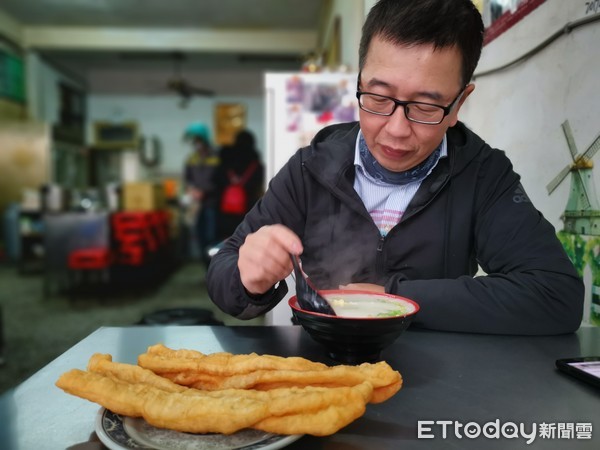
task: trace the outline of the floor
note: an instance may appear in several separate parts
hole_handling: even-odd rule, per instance
[[[95,288],[72,292],[68,295],[64,292],[54,292],[49,296],[43,296],[44,287],[42,274],[21,274],[17,268],[8,264],[0,266],[0,304],[3,316],[4,362],[0,367],[0,394],[15,386],[101,326],[128,326],[136,324],[147,314],[160,309],[180,307],[206,308],[212,310],[215,318],[227,325],[256,325],[264,323],[262,318],[249,321],[240,321],[224,314],[215,307],[208,297],[204,282],[204,269],[201,264],[190,262],[178,266],[160,282],[133,289],[121,289],[101,293]]]

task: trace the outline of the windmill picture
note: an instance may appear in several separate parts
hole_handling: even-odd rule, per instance
[[[570,193],[566,207],[562,217],[565,233],[600,236],[600,208],[592,175],[593,163],[592,159],[600,148],[600,134],[582,154],[578,153],[568,120],[561,124],[569,148],[573,163],[566,166],[546,187],[549,195],[554,191],[567,176],[571,172],[571,182]]]

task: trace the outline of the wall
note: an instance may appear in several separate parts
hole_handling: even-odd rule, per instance
[[[561,125],[566,119],[570,123],[578,152],[583,153],[600,133],[598,83],[600,76],[600,65],[597,46],[600,39],[600,21],[577,29],[559,38],[540,52],[519,64],[497,73],[475,78],[476,89],[461,110],[460,118],[492,145],[505,150],[522,178],[522,183],[530,199],[559,232],[564,227],[561,218],[569,198],[572,176],[568,175],[550,196],[545,187],[564,168],[573,162]],[[593,11],[586,11],[586,2],[566,2],[562,0],[547,0],[521,21],[484,47],[481,61],[476,74],[505,64],[519,57],[542,42],[554,32],[561,29],[568,23],[592,15]],[[590,269],[587,265],[584,278],[588,291],[585,301],[590,302],[592,285]],[[593,169],[593,179],[596,186],[600,183],[598,169]],[[586,306],[586,318],[590,310]]]
[[[194,97],[187,108],[182,109],[176,96],[165,92],[165,82],[173,75],[170,61],[166,61],[164,70],[143,71],[118,67],[107,67],[95,70],[89,74],[90,87],[93,94],[88,97],[88,122],[90,126],[97,120],[138,121],[142,134],[159,136],[163,149],[162,163],[158,175],[180,175],[183,162],[189,151],[189,147],[182,139],[182,133],[187,124],[198,121],[207,122],[213,127],[214,106],[218,103],[241,103],[247,107],[247,128],[255,133],[258,149],[264,159],[266,141],[264,72],[250,69],[240,70],[239,65],[233,70],[199,70],[192,65],[184,66],[184,77],[196,86],[209,87],[218,95],[212,98]],[[359,32],[362,21],[362,0],[334,0],[323,33],[328,40],[336,15],[341,18],[342,61],[351,65],[355,64]],[[278,61],[272,61],[269,73],[278,71]],[[282,70],[290,71],[289,63],[281,62]],[[219,95],[220,91],[229,92],[228,96]],[[139,95],[130,95],[133,90]]]
[[[182,139],[183,130],[191,122],[204,121],[213,126],[213,106],[218,103],[241,103],[247,107],[247,127],[255,133],[259,152],[264,152],[264,101],[261,90],[254,85],[262,82],[262,77],[256,82],[253,77],[252,91],[260,90],[261,95],[218,96],[210,98],[197,97],[192,99],[187,108],[180,108],[177,96],[163,93],[163,85],[169,74],[160,77],[156,77],[154,85],[144,78],[143,83],[148,83],[147,95],[131,95],[124,92],[117,95],[99,94],[88,94],[87,99],[87,130],[88,142],[92,143],[92,129],[94,121],[135,121],[139,123],[141,133],[147,136],[155,136],[159,138],[163,148],[161,165],[155,175],[178,175],[189,149]],[[30,116],[34,119],[53,125],[59,122],[59,83],[63,82],[84,89],[79,83],[39,58],[35,52],[30,52],[27,57],[29,79],[28,83]],[[118,79],[110,78],[113,83],[125,84],[142,80],[138,74],[129,77],[122,83]],[[232,74],[221,77],[244,86],[244,77]],[[92,84],[100,76],[96,74],[91,77]]]
[[[569,195],[569,183],[567,178],[550,197],[544,188],[560,170],[572,161],[560,124],[568,119],[580,152],[586,149],[600,132],[598,117],[598,80],[600,76],[600,64],[598,60],[597,43],[600,36],[600,21],[578,29],[560,38],[536,55],[520,64],[495,74],[475,79],[476,89],[461,111],[461,119],[493,145],[505,150],[523,179],[523,184],[532,200],[558,229],[562,227],[560,219]],[[567,23],[585,16],[585,3],[548,0],[523,20],[485,47],[476,74],[508,62],[529,50]]]
[[[341,63],[347,66],[351,72],[358,70],[358,50],[361,28],[364,21],[364,0],[332,0],[329,17],[327,19],[324,28],[322,32],[324,49],[328,47],[333,31],[336,17],[340,18],[340,55]]]
[[[184,129],[191,122],[204,122],[213,127],[213,120],[214,106],[218,103],[240,103],[246,106],[247,116],[247,127],[255,133],[257,141],[258,150],[264,153],[264,97],[248,96],[201,98],[193,98],[186,109],[179,108],[179,99],[174,95],[141,96],[123,95],[96,95],[89,95],[88,102],[88,120],[91,135],[91,127],[94,121],[113,121],[117,122],[134,121],[139,123],[141,133],[146,136],[157,136],[162,144],[162,162],[159,172],[168,175],[180,175],[184,160],[190,151],[188,146],[182,139]]]
[[[20,46],[22,42],[23,38],[23,31],[21,25],[9,15],[0,10],[0,36],[3,36],[9,39],[14,45]]]
[[[28,52],[27,57],[27,70],[28,108],[31,119],[46,122],[52,125],[58,124],[60,103],[59,92],[59,82],[63,80],[63,75],[41,60],[38,54],[34,52]]]
[[[160,172],[167,174],[179,173],[183,161],[189,150],[181,138],[182,129],[191,121],[207,121],[212,124],[213,107],[217,102],[247,104],[247,127],[256,133],[258,150],[264,152],[265,145],[264,100],[263,77],[260,73],[244,74],[238,72],[208,73],[187,68],[185,74],[195,85],[212,87],[208,82],[216,83],[217,98],[194,98],[187,109],[179,109],[177,97],[156,91],[151,93],[152,86],[163,86],[171,74],[171,64],[167,62],[165,70],[159,73],[125,73],[122,68],[105,67],[89,74],[89,92],[93,93],[87,97],[88,136],[91,136],[92,123],[97,120],[136,120],[140,125],[143,134],[159,136],[164,150]],[[73,83],[66,74],[47,63],[34,52],[27,54],[28,78],[27,85],[29,114],[31,119],[45,122],[52,126],[59,121],[59,82]],[[64,48],[94,48],[108,45],[101,38],[106,36],[99,34],[92,36],[91,32],[65,37],[68,30],[59,32],[49,27],[28,27],[24,32],[23,27],[0,10],[0,32],[30,48],[46,48],[55,44],[57,39]],[[341,17],[342,61],[352,66],[356,64],[359,29],[362,23],[363,0],[332,0],[331,15]],[[266,33],[270,46],[278,48],[315,48],[316,32],[288,32],[279,35]],[[258,31],[247,33],[241,41],[233,30],[209,30],[208,33],[221,33],[236,37],[228,45],[252,49],[253,42],[265,34]],[[140,36],[146,36],[140,41],[135,41],[138,47],[157,46],[156,38],[151,42],[147,42],[147,35],[138,31]],[[117,48],[130,48],[134,41],[130,39],[118,39],[112,44]],[[183,48],[200,45],[197,39],[188,39],[182,44]],[[219,96],[219,85],[226,86],[229,97]],[[133,95],[128,90],[132,85],[138,89],[138,95]],[[225,39],[217,38],[218,45],[225,45]],[[200,43],[211,41],[210,35],[208,39],[200,39]],[[141,90],[149,91],[147,95],[141,94]],[[111,88],[111,94],[102,93]]]

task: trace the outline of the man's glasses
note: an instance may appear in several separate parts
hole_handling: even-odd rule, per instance
[[[405,117],[410,121],[422,124],[432,125],[436,125],[442,122],[447,115],[452,111],[465,91],[466,85],[459,93],[455,99],[447,106],[414,101],[401,101],[391,97],[361,91],[357,90],[356,95],[361,109],[370,113],[383,116],[389,116],[393,115],[399,105],[404,108]]]

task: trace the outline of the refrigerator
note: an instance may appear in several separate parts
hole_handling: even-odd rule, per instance
[[[358,103],[355,95],[357,78],[357,73],[266,73],[265,77],[266,113],[266,144],[265,161],[267,182],[275,175],[298,149],[308,145],[317,132],[328,125],[358,120]],[[295,293],[294,280],[289,276],[286,281],[290,290],[285,298],[265,316],[266,323],[270,325],[290,325],[292,314],[287,300]]]

